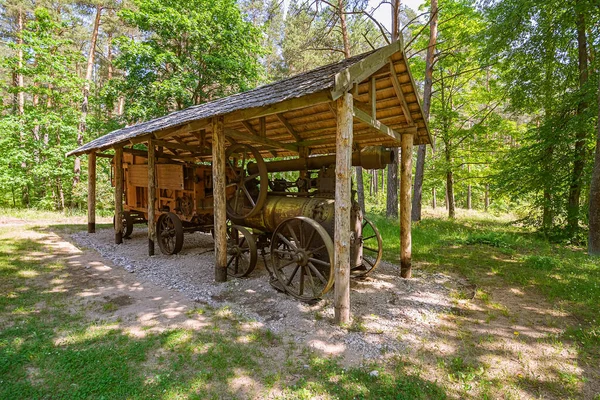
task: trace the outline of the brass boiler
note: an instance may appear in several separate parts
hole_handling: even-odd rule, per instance
[[[331,198],[315,197],[301,197],[273,194],[269,194],[265,204],[260,213],[254,216],[246,218],[242,220],[232,220],[236,224],[246,226],[262,232],[274,232],[276,228],[280,223],[289,218],[299,216],[305,216],[310,218],[321,224],[333,239],[334,237],[334,222],[335,200]],[[357,240],[361,237],[362,231],[363,214],[357,202],[353,202],[351,213],[351,268],[361,265],[362,261],[362,240]]]

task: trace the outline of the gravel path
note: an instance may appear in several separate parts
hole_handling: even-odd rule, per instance
[[[463,285],[452,277],[442,274],[429,274],[413,269],[414,279],[404,280],[399,277],[399,266],[383,262],[369,279],[351,282],[351,312],[354,318],[353,326],[345,329],[333,325],[333,290],[320,302],[314,305],[304,304],[273,289],[268,282],[268,276],[261,259],[250,277],[243,279],[232,279],[224,284],[214,283],[214,257],[212,236],[203,233],[186,234],[183,249],[178,255],[170,256],[159,254],[152,257],[147,256],[147,232],[138,226],[130,239],[126,239],[123,245],[115,245],[113,229],[105,229],[91,235],[84,232],[73,234],[72,238],[77,245],[96,250],[102,257],[136,275],[142,281],[146,280],[163,287],[180,292],[196,302],[216,307],[229,306],[234,313],[258,321],[266,328],[300,344],[305,344],[326,354],[342,356],[345,362],[351,364],[361,364],[388,354],[407,351],[408,347],[414,348],[425,339],[434,335],[442,313],[447,313],[451,311],[450,288]]]

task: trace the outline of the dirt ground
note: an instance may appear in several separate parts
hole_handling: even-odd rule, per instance
[[[471,387],[476,384],[480,388],[477,393],[495,398],[563,398],[567,397],[597,399],[600,392],[600,373],[597,366],[584,359],[574,345],[559,339],[564,330],[578,322],[556,305],[549,303],[536,293],[526,293],[520,288],[490,283],[484,294],[462,277],[422,271],[415,265],[415,278],[408,281],[399,278],[399,267],[385,262],[368,280],[353,282],[351,289],[353,324],[342,329],[332,323],[333,311],[331,294],[315,306],[304,305],[274,290],[268,284],[264,267],[260,264],[250,278],[216,285],[213,281],[211,237],[200,234],[188,235],[182,253],[176,256],[147,256],[145,230],[137,228],[132,238],[119,246],[113,245],[113,230],[100,230],[95,234],[80,233],[70,234],[44,228],[24,231],[24,235],[52,247],[52,256],[65,259],[72,275],[68,281],[54,283],[54,290],[71,290],[81,304],[108,304],[104,308],[90,307],[90,317],[101,320],[114,319],[135,336],[176,327],[192,328],[205,326],[210,323],[200,315],[188,316],[199,304],[226,308],[248,320],[324,355],[340,357],[341,362],[349,366],[361,366],[387,359],[408,359],[421,376],[433,382],[443,383],[453,397],[469,397]],[[20,226],[24,221],[0,221],[0,226]]]

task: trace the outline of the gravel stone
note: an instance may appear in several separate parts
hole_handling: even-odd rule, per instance
[[[93,249],[112,264],[136,275],[141,282],[148,281],[171,290],[181,292],[192,301],[217,308],[228,306],[240,318],[255,321],[262,326],[297,343],[302,343],[325,354],[343,356],[348,363],[356,364],[380,358],[386,354],[405,352],[409,346],[415,347],[424,340],[434,336],[441,314],[451,313],[450,287],[465,285],[456,278],[440,273],[427,273],[413,266],[413,278],[409,281],[400,278],[400,266],[384,262],[368,278],[351,282],[351,311],[354,321],[347,329],[333,324],[333,289],[317,304],[305,304],[272,288],[268,283],[269,276],[260,257],[256,268],[249,278],[233,279],[224,284],[214,282],[214,243],[211,235],[200,233],[186,234],[182,251],[176,255],[168,256],[159,253],[151,257],[147,255],[147,231],[141,227],[135,227],[133,234],[120,245],[115,245],[113,229],[98,230],[94,235],[83,232],[73,234],[72,239],[79,246]]]

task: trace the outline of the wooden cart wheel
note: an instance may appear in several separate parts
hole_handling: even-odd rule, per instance
[[[133,219],[130,213],[126,211],[125,210],[122,214],[122,220],[123,218],[122,227],[122,238],[125,239],[125,238],[129,238],[133,230]],[[115,218],[113,215],[113,226],[116,230],[116,225]]]
[[[360,239],[362,246],[362,264],[352,269],[351,273],[351,277],[354,278],[364,277],[373,271],[380,263],[383,251],[381,235],[373,222],[365,218],[364,217]]]
[[[227,214],[229,218],[236,219],[243,219],[257,214],[263,207],[266,201],[268,186],[268,180],[267,169],[264,161],[258,150],[248,145],[242,144],[238,144],[228,148],[226,154],[226,189],[228,194],[227,203]],[[248,174],[247,169],[247,164],[253,160],[257,165],[258,172],[253,174]]]
[[[252,234],[246,228],[233,224],[227,232],[227,272],[229,276],[238,277],[244,277],[250,274],[255,268],[257,260],[257,251],[256,242]]]
[[[273,234],[271,244],[271,267],[281,285],[287,293],[303,301],[310,302],[317,300],[330,290],[334,283],[333,262],[333,241],[325,229],[317,222],[307,217],[300,216],[285,220],[278,226]]]
[[[174,213],[168,212],[170,213],[161,214],[157,223],[157,233],[158,243],[162,253],[169,255],[175,254],[182,250],[183,243],[183,227],[180,219]]]

